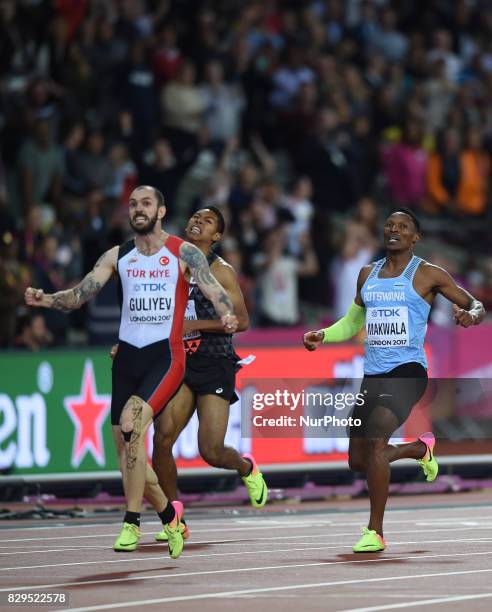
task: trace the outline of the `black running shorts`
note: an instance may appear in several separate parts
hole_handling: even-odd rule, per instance
[[[140,397],[152,407],[154,419],[157,417],[181,386],[185,367],[185,356],[183,347],[181,342],[171,349],[168,340],[163,340],[141,348],[135,347],[123,341],[119,342],[118,350],[113,362],[112,373],[112,391],[111,414],[112,425],[119,425],[121,414],[126,403],[132,395]]]
[[[360,392],[364,394],[365,400],[364,405],[356,405],[351,415],[353,419],[361,419],[362,426],[353,426],[350,431],[351,437],[364,437],[367,433],[367,423],[371,414],[376,406],[383,406],[387,408],[396,416],[399,426],[406,421],[413,407],[423,396],[427,388],[428,378],[426,369],[420,363],[413,362],[403,364],[386,373],[374,375],[365,375],[362,381]],[[377,432],[370,436],[377,437]]]
[[[212,358],[196,354],[186,356],[186,368],[184,382],[196,395],[215,395],[224,399],[230,403],[234,403],[239,399],[235,393],[235,375],[237,368],[236,364],[232,361],[226,358]]]

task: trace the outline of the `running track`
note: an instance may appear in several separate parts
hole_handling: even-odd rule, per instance
[[[269,612],[330,611],[362,611],[416,609],[476,612],[492,610],[492,491],[477,493],[400,497],[390,500],[386,521],[387,550],[381,554],[354,555],[350,550],[367,515],[367,500],[270,504],[263,512],[244,507],[217,509],[189,509],[187,516],[192,535],[180,559],[170,560],[166,546],[152,541],[159,524],[151,515],[145,515],[141,544],[136,552],[115,554],[111,547],[120,525],[120,516],[54,522],[22,521],[0,523],[0,610],[29,609],[61,609],[54,605],[7,606],[7,593],[65,593],[70,596],[70,610],[138,610],[148,612],[160,610],[214,612],[265,610]]]

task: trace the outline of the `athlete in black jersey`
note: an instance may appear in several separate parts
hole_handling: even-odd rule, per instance
[[[255,461],[251,455],[240,456],[236,450],[224,445],[229,416],[229,407],[235,397],[235,373],[240,368],[238,364],[239,358],[234,350],[231,334],[225,332],[212,304],[190,278],[190,293],[184,329],[187,356],[184,383],[178,393],[155,423],[153,465],[164,492],[176,492],[177,471],[172,451],[175,442],[196,408],[199,420],[198,441],[200,455],[211,466],[237,471],[245,483],[253,506],[261,507],[266,503],[268,493],[266,485]],[[224,220],[220,211],[214,207],[198,210],[188,221],[185,231],[186,238],[196,246],[206,255],[212,272],[228,293],[238,319],[238,332],[248,328],[249,319],[243,296],[234,269],[212,251],[212,245],[220,240],[225,228]],[[164,530],[155,539],[166,539]]]

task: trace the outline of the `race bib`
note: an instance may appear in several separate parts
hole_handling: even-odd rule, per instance
[[[129,324],[160,324],[171,320],[174,307],[174,301],[172,297],[156,296],[145,292],[133,292],[129,297],[128,302]]]
[[[408,306],[400,306],[390,307],[368,307],[366,310],[366,322],[367,342],[368,346],[378,348],[388,348],[402,346],[409,346]]]
[[[193,299],[189,299],[187,303],[185,314],[185,320],[197,320],[196,308],[195,307],[195,302]],[[183,340],[195,339],[201,336],[199,329],[184,336]]]

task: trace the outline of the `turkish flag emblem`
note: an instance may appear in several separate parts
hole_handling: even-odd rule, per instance
[[[169,257],[165,256],[163,256],[159,259],[159,263],[163,266],[164,266],[168,265],[170,261]]]

